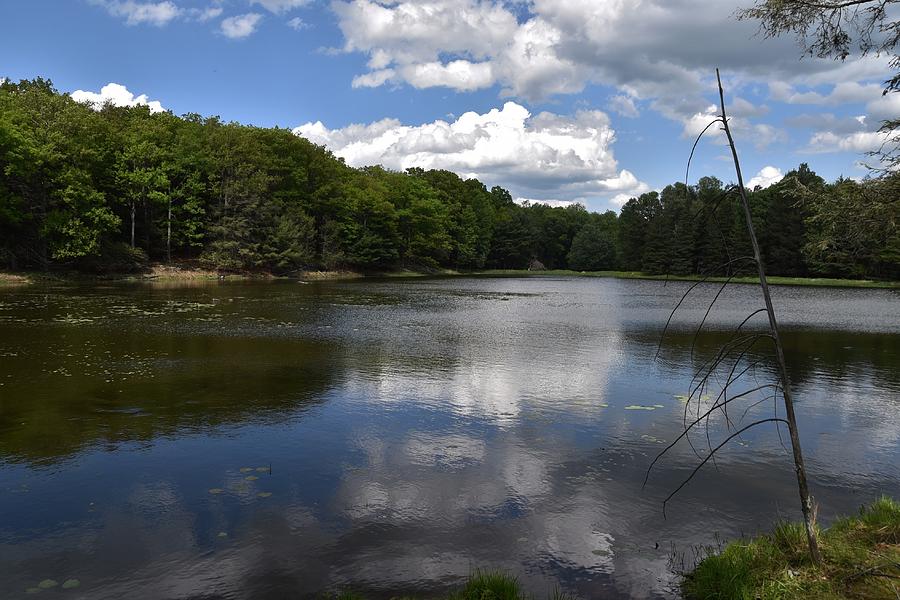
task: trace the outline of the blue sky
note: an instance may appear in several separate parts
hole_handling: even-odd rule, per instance
[[[553,202],[582,202],[595,211],[618,207],[629,196],[681,179],[694,134],[710,119],[715,66],[723,68],[739,147],[748,177],[765,185],[803,161],[828,179],[867,174],[860,162],[881,140],[875,131],[881,119],[900,114],[900,95],[880,96],[880,83],[889,73],[885,60],[874,57],[838,62],[805,58],[793,39],[767,40],[755,36],[755,24],[735,21],[733,11],[751,0],[511,0],[503,3],[474,0],[162,0],[5,0],[0,6],[0,76],[16,79],[44,76],[81,101],[148,102],[177,114],[193,112],[256,125],[287,127],[331,149],[355,165],[378,163],[397,169],[413,166],[447,169],[510,189],[515,197]],[[714,136],[701,147],[693,172],[734,179],[720,140]]]

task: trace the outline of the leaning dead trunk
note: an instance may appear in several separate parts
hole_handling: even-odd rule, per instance
[[[770,333],[773,339],[791,443],[800,498],[811,558],[815,564],[820,565],[822,561],[818,545],[815,523],[815,512],[809,491],[799,437],[793,402],[791,388],[775,313],[772,303],[763,262],[753,224],[752,217],[736,149],[727,118],[722,84],[718,69],[716,69],[721,110],[721,120],[732,155],[738,182],[738,187],[747,229],[752,246],[768,317]]]
[[[811,559],[817,565],[821,564],[815,525],[815,509],[809,492],[800,443],[791,388],[777,322],[773,306],[738,156],[726,113],[723,88],[717,71],[721,113],[703,129],[692,148],[685,177],[685,189],[694,152],[701,138],[717,122],[725,132],[739,183],[725,190],[714,204],[700,211],[710,210],[713,217],[719,205],[732,194],[738,196],[753,254],[733,257],[724,239],[728,261],[709,270],[707,274],[688,288],[671,312],[660,339],[660,347],[675,314],[694,290],[724,268],[729,274],[711,301],[695,333],[691,349],[692,359],[694,355],[694,346],[713,307],[742,265],[756,265],[765,306],[753,310],[733,331],[727,342],[709,359],[703,362],[692,378],[689,393],[684,399],[683,431],[650,462],[644,482],[645,486],[655,464],[679,443],[687,442],[699,461],[687,477],[663,501],[664,516],[667,502],[677,495],[708,462],[715,462],[715,456],[733,440],[757,426],[774,424],[780,438],[779,424],[786,425],[789,430],[795,469]],[[777,381],[734,392],[744,376],[752,377],[755,369],[765,362],[763,358],[753,358],[758,342],[772,343],[777,370]],[[743,426],[744,418],[756,407],[771,400],[774,414]],[[714,444],[709,430],[714,415],[721,415],[727,434],[722,442]],[[753,318],[765,313],[769,324],[764,332],[751,332],[743,329]],[[706,456],[702,455],[691,439],[691,435],[699,430],[704,433],[707,449]],[[704,393],[724,380],[724,384],[709,404],[710,396]],[[786,418],[778,416],[778,393],[783,396]],[[744,405],[746,409],[735,414],[734,409]],[[758,393],[764,396],[761,400],[754,398]],[[692,406],[697,415],[691,415]]]

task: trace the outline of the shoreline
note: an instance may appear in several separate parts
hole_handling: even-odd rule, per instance
[[[678,275],[650,274],[634,271],[589,271],[555,270],[538,271],[494,269],[469,272],[468,275],[530,277],[553,276],[587,277],[668,281],[698,282],[705,278],[697,275]],[[900,289],[900,281],[891,281],[827,278],[791,277],[767,275],[769,285],[791,286],[858,288],[883,289]],[[753,276],[731,278],[730,282],[738,284],[758,284],[758,278]],[[724,283],[729,279],[722,276],[706,277],[708,283]]]
[[[510,269],[489,269],[466,271],[443,269],[430,271],[403,270],[367,273],[349,270],[320,270],[298,271],[288,274],[276,274],[268,272],[221,273],[217,271],[189,266],[154,264],[145,273],[91,274],[73,271],[44,272],[32,271],[0,271],[0,287],[20,286],[41,283],[139,282],[240,281],[337,281],[358,279],[444,277],[576,277],[698,282],[704,278],[694,275],[662,275],[631,271],[590,271],[556,270],[535,271]],[[769,284],[776,286],[792,286],[879,289],[900,289],[900,281],[886,281],[828,278],[809,278],[768,276]],[[758,277],[737,277],[730,280],[732,284],[758,284]],[[711,283],[724,283],[728,278],[717,276],[706,279]]]

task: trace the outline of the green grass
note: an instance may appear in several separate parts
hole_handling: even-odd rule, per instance
[[[518,600],[524,596],[516,579],[499,572],[475,571],[461,590],[449,596],[448,600]]]
[[[785,523],[778,525],[771,534],[731,543],[720,552],[711,551],[683,581],[683,591],[689,600],[742,600],[857,599],[861,600],[892,599],[900,597],[900,503],[885,497],[862,509],[859,515],[839,520],[829,528],[819,531],[819,542],[824,564],[817,568],[809,559],[805,529],[801,524]]]
[[[476,570],[469,577],[463,587],[446,596],[444,600],[533,600],[533,597],[523,592],[516,578],[502,572],[496,571]],[[325,600],[365,600],[365,597],[350,591],[343,591],[336,594],[325,596]],[[549,596],[549,600],[572,600],[568,597],[556,590]],[[391,600],[414,600],[410,597],[397,597]]]
[[[648,274],[636,271],[585,271],[559,270],[531,271],[507,269],[477,271],[468,273],[474,275],[499,276],[564,276],[587,277],[604,277],[626,279],[666,280],[675,281],[697,281],[703,278],[695,275],[670,275]],[[900,281],[883,281],[825,278],[809,278],[770,276],[766,278],[771,285],[783,285],[833,287],[872,288],[900,289]],[[737,277],[730,280],[735,283],[755,284],[759,281],[757,277]],[[726,282],[726,277],[712,277],[707,280],[713,282]]]

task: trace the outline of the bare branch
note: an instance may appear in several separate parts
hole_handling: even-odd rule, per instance
[[[649,479],[649,475],[654,465],[670,450],[680,441],[688,436],[690,430],[705,419],[706,419],[720,406],[714,406],[696,419],[684,428],[683,432],[679,435],[661,451],[657,455],[648,467],[642,487],[643,488]],[[774,387],[780,389],[776,384],[766,384],[746,391],[727,400],[727,402],[732,402],[761,390]]]
[[[658,358],[662,343],[672,319],[677,310],[681,305],[693,289],[709,280],[713,273],[733,263],[741,261],[754,260],[751,256],[741,256],[726,262],[713,269],[711,273],[706,275],[701,279],[690,286],[683,295],[671,312],[667,320],[662,333],[655,357]]]
[[[756,315],[767,310],[764,308],[755,311],[746,317],[733,331],[726,344],[727,345],[734,341],[736,336],[747,322]],[[692,377],[689,387],[693,387],[694,382],[706,368],[710,361],[707,361],[698,369]]]
[[[693,156],[697,146],[705,133],[716,123],[720,121],[720,118],[717,118],[708,123],[696,138],[692,147],[687,163],[685,177],[685,187],[687,187],[687,183],[689,179],[689,171]]]
[[[713,456],[733,439],[748,430],[756,426],[769,422],[788,422],[783,419],[775,418],[767,418],[751,423],[735,433],[729,436],[722,442],[705,458],[695,467],[691,473],[663,502],[663,513],[665,519],[665,509],[666,505],[696,474]]]
[[[726,287],[732,280],[734,276],[730,275],[722,285],[710,303],[700,323],[695,332],[694,338],[693,338],[690,350],[690,358],[693,359],[694,351],[697,340],[708,317],[714,305]]]

